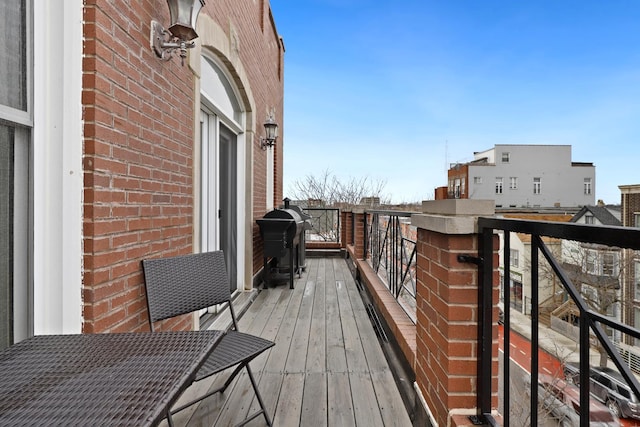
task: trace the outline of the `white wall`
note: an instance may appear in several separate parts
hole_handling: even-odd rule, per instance
[[[495,163],[487,165],[469,165],[469,197],[475,199],[493,199],[501,207],[552,207],[558,204],[564,207],[573,207],[595,204],[596,181],[595,176],[595,166],[572,166],[571,145],[496,145],[494,156]],[[503,177],[503,194],[495,194],[496,177]],[[533,194],[534,177],[541,177],[541,194]],[[591,195],[584,195],[584,178],[592,178]],[[517,177],[518,181],[517,189],[510,189],[510,177]],[[502,163],[502,152],[509,152],[509,163]],[[474,184],[474,177],[482,177],[482,184]]]

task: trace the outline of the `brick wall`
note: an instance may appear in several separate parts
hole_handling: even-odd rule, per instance
[[[188,66],[182,67],[179,60],[161,61],[149,49],[150,21],[154,19],[166,24],[169,18],[166,0],[134,1],[86,0],[84,12],[83,106],[84,112],[84,257],[83,288],[85,332],[148,330],[141,266],[140,261],[145,258],[190,253],[193,249],[194,166],[193,161],[194,138],[193,113],[199,109],[194,104],[194,75]],[[261,127],[268,109],[274,109],[278,123],[282,126],[283,90],[282,67],[283,51],[269,12],[268,2],[237,2],[229,0],[208,3],[201,13],[208,14],[228,32],[234,29],[242,49],[238,53],[250,80],[257,124]],[[254,225],[254,272],[260,267],[254,218],[264,215],[266,190],[264,184],[266,158],[258,143],[264,129],[257,129],[254,144],[255,175],[252,221]],[[276,199],[282,199],[282,137],[276,149]],[[191,316],[171,322],[166,328],[190,328]]]
[[[640,212],[640,186],[630,185],[632,186],[621,186],[622,225],[630,227],[639,227],[640,225],[636,223],[634,214]],[[624,293],[627,295],[635,295],[636,289],[636,281],[634,264],[630,264],[630,268],[625,269],[624,274],[624,284],[625,288]],[[631,299],[631,303],[627,304],[623,304],[623,321],[629,325],[636,325],[636,311],[640,305]],[[625,250],[625,255],[629,261],[637,258],[633,251]],[[634,345],[634,339],[629,336],[625,336],[625,342],[630,345]]]
[[[621,194],[621,204],[623,208],[623,215],[622,222],[623,226],[638,227],[640,224],[635,224],[634,213],[640,213],[640,193],[630,192],[626,192]]]

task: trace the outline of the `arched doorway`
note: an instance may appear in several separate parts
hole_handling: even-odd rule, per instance
[[[220,249],[224,251],[232,292],[241,287],[244,268],[243,250],[244,232],[243,222],[246,191],[244,182],[246,157],[244,128],[245,124],[245,113],[238,96],[222,65],[211,55],[203,54],[201,65],[200,148],[200,231],[199,235],[201,252]]]

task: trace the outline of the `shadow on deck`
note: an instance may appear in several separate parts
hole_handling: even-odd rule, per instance
[[[280,286],[261,291],[240,320],[240,330],[275,341],[275,347],[253,361],[251,365],[275,426],[411,426],[412,422],[368,316],[355,282],[344,259],[338,258],[307,258],[306,272],[296,279],[294,291],[287,286]],[[174,416],[176,426],[229,426],[241,421],[248,413],[257,410],[257,403],[246,374],[240,376],[223,395],[217,394]],[[200,393],[224,379],[225,375],[193,385],[185,394]],[[250,427],[266,425],[262,416],[249,422]]]

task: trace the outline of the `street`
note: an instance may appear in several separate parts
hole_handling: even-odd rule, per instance
[[[528,339],[511,330],[510,339],[510,366],[512,379],[511,383],[510,395],[512,400],[511,415],[513,419],[522,421],[523,413],[528,412],[528,403],[518,405],[517,401],[525,401],[522,397],[526,392],[525,387],[531,387],[531,381],[522,380],[521,376],[531,373],[531,345]],[[564,378],[561,362],[554,356],[539,348],[539,373],[548,375],[554,377]],[[500,360],[503,360],[504,329],[503,325],[499,325],[499,339]],[[640,427],[640,421],[631,419],[620,419],[621,425],[625,427]],[[518,406],[526,407],[526,411],[522,409],[518,410]],[[502,396],[502,389],[498,392]]]

